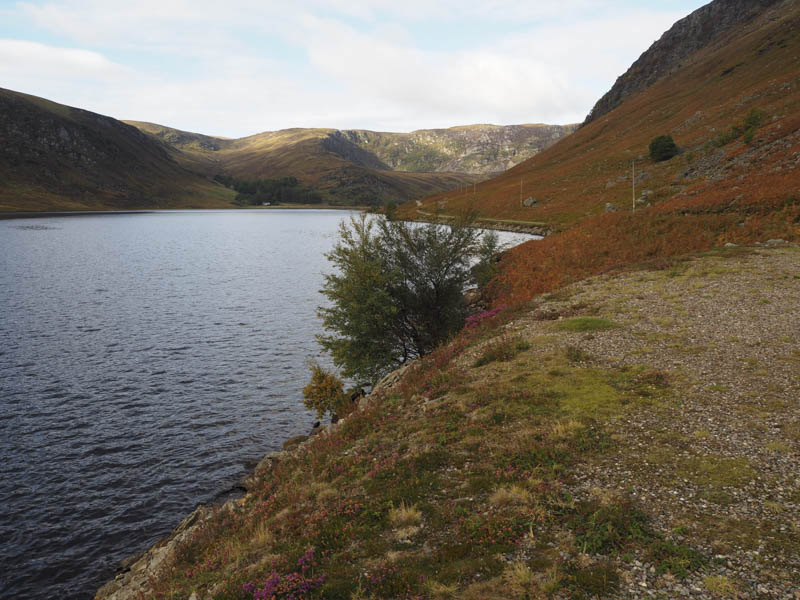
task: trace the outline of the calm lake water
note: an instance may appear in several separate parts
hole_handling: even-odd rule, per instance
[[[276,211],[202,211],[48,218],[0,221],[0,588],[0,598],[90,598],[122,558],[144,549],[168,532],[199,503],[219,501],[265,453],[278,448],[287,437],[307,432],[316,418],[302,407],[301,390],[307,379],[306,359],[320,355],[313,336],[320,330],[315,314],[323,272],[330,270],[324,255],[335,242],[338,223],[348,215],[340,211]],[[518,242],[526,237],[508,234],[502,240]]]

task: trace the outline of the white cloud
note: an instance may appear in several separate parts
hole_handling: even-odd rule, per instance
[[[35,42],[16,40],[0,39],[0,74],[5,78],[18,76],[24,74],[33,77],[42,76],[62,78],[86,78],[110,81],[118,79],[126,74],[128,69],[109,60],[101,54],[89,50],[55,47]]]
[[[656,38],[686,11],[651,10],[636,2],[636,10],[622,11],[625,0],[600,4],[589,0],[483,0],[299,0],[290,3],[280,0],[140,0],[136,2],[111,0],[28,0],[20,4],[15,17],[87,50],[76,50],[10,40],[0,43],[0,77],[10,87],[119,117],[153,121],[200,132],[234,136],[291,126],[357,127],[401,130],[471,123],[574,122],[582,119],[595,101]],[[458,37],[460,24],[467,24],[472,32],[485,28],[485,35],[450,39],[437,50],[417,41],[417,27]]]

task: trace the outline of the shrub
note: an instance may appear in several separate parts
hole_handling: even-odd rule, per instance
[[[733,125],[714,139],[713,144],[718,147],[724,146],[743,136],[743,140],[748,146],[752,141],[756,131],[766,120],[766,112],[757,108],[753,108],[748,113],[740,124]]]
[[[337,414],[342,414],[346,408],[348,399],[343,390],[343,382],[333,374],[327,371],[316,362],[312,362],[310,366],[311,374],[311,380],[303,389],[304,405],[310,410],[316,411],[318,418],[322,418],[326,413]]]
[[[655,138],[650,142],[649,149],[650,156],[653,161],[658,162],[668,160],[679,153],[678,147],[676,145],[672,136],[667,135],[663,135]]]
[[[472,274],[477,285],[481,288],[485,287],[496,275],[498,271],[498,267],[497,258],[503,249],[498,236],[495,232],[491,231],[484,234],[483,239],[477,251],[478,261],[472,268]]]
[[[592,359],[592,355],[584,351],[577,347],[569,345],[566,349],[566,355],[568,360],[573,363],[578,363],[588,361]]]

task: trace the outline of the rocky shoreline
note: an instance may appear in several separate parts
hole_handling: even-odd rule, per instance
[[[270,473],[276,465],[302,448],[304,444],[317,435],[327,436],[344,424],[347,420],[343,418],[327,426],[316,423],[308,436],[295,436],[286,440],[282,445],[283,450],[270,452],[259,461],[251,473],[242,479],[241,486],[246,492],[242,497],[230,499],[220,505],[199,504],[167,537],[161,539],[148,549],[122,560],[119,564],[114,578],[104,584],[94,596],[94,600],[137,600],[150,591],[150,581],[168,562],[180,545],[192,537],[218,511],[235,512],[239,510],[250,490],[254,487],[255,483]],[[390,389],[398,383],[407,365],[389,374],[377,384],[371,392],[358,399],[355,412],[363,410],[373,402],[374,398]],[[199,600],[195,595],[191,600]]]

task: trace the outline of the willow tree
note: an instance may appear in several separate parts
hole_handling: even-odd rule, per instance
[[[326,276],[322,292],[330,303],[318,309],[326,333],[318,336],[319,343],[330,353],[343,376],[361,383],[373,383],[389,371],[430,352],[462,327],[467,313],[462,291],[472,279],[471,265],[481,253],[482,237],[480,231],[470,227],[475,217],[471,215],[450,226],[431,223],[423,225],[397,221],[380,220],[362,215],[340,225],[339,240],[327,257],[337,271]]]

